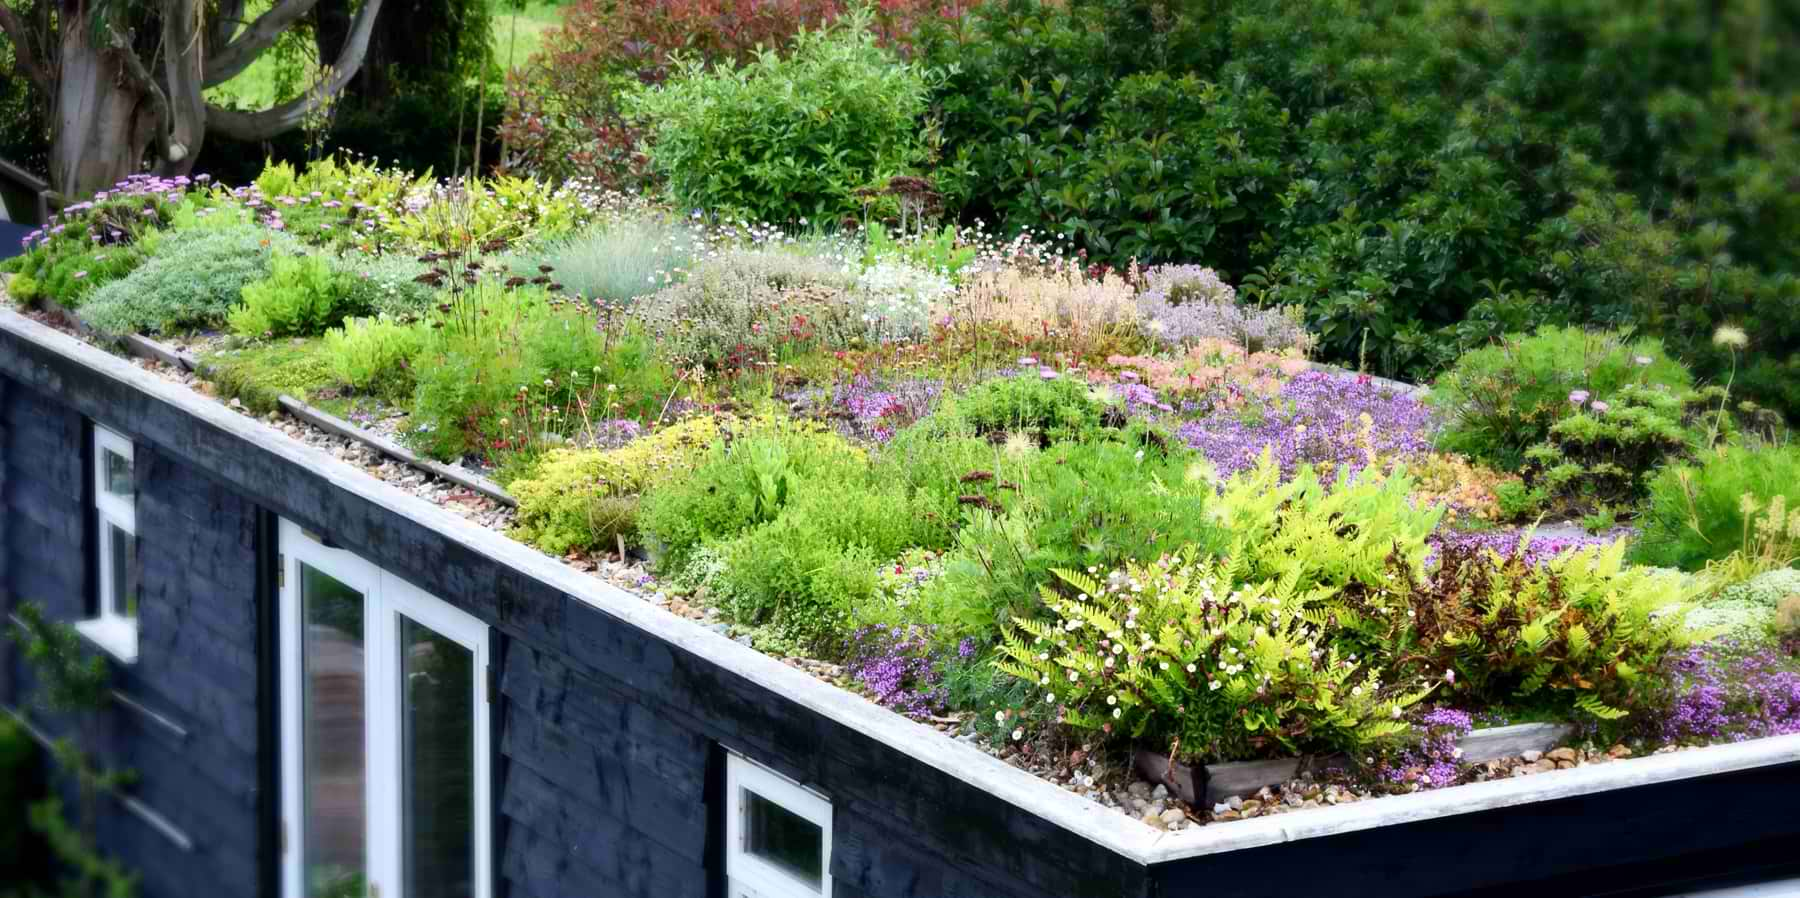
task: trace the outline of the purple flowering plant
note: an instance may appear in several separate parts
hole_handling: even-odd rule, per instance
[[[941,669],[945,653],[934,644],[935,628],[918,625],[876,625],[863,626],[850,634],[845,651],[847,673],[881,705],[916,719],[926,719],[942,713],[946,696]],[[973,654],[973,646],[965,639],[962,648]]]
[[[1413,729],[1394,746],[1373,756],[1375,763],[1370,771],[1377,780],[1392,787],[1414,790],[1441,788],[1456,784],[1463,771],[1459,741],[1474,730],[1474,720],[1470,712],[1442,707],[1407,715]]]
[[[1710,744],[1800,733],[1800,658],[1774,647],[1721,640],[1692,646],[1668,656],[1660,672],[1666,689],[1665,704],[1647,720],[1650,737],[1675,744]]]

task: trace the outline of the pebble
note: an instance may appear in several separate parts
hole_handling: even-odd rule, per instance
[[[1532,763],[1538,761],[1544,754],[1540,751],[1533,750],[1522,753],[1520,757],[1527,763]]]

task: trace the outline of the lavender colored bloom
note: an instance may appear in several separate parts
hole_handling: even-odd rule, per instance
[[[946,698],[940,669],[941,660],[931,648],[932,628],[914,625],[889,627],[876,625],[859,629],[850,636],[846,667],[851,677],[871,693],[879,704],[917,719],[928,718],[941,712]]]
[[[1177,435],[1211,461],[1221,476],[1227,477],[1256,466],[1265,448],[1270,449],[1285,478],[1290,478],[1302,464],[1329,462],[1354,470],[1367,463],[1367,448],[1386,458],[1404,458],[1429,452],[1434,424],[1430,410],[1415,397],[1379,386],[1370,379],[1346,374],[1307,372],[1292,378],[1273,399],[1246,394],[1239,406],[1222,408],[1178,428]],[[1369,418],[1365,448],[1364,414]]]
[[[1395,758],[1385,761],[1377,770],[1378,776],[1391,783],[1405,785],[1416,784],[1420,789],[1438,788],[1453,785],[1461,774],[1459,741],[1473,731],[1473,718],[1466,712],[1448,708],[1436,708],[1419,716],[1412,722],[1419,739],[1418,743],[1405,749]]]
[[[1138,297],[1139,311],[1157,337],[1176,345],[1214,338],[1254,351],[1305,348],[1311,341],[1302,324],[1277,310],[1237,305],[1235,289],[1221,280],[1213,269],[1192,265],[1164,265],[1144,271],[1144,290]]]
[[[1667,659],[1663,672],[1671,689],[1671,701],[1656,726],[1662,739],[1677,743],[1737,742],[1771,736],[1800,733],[1800,671],[1795,671],[1795,662],[1768,648],[1751,649],[1728,640],[1694,646]]]
[[[1473,531],[1441,530],[1428,538],[1433,547],[1426,560],[1429,565],[1444,547],[1465,547],[1490,549],[1504,559],[1510,559],[1523,550],[1523,558],[1529,566],[1536,567],[1566,552],[1586,549],[1609,544],[1619,539],[1634,535],[1636,531],[1629,527],[1619,527],[1598,535],[1548,535],[1534,533],[1529,542],[1521,546],[1523,531],[1516,529]]]
[[[897,430],[929,413],[942,391],[942,382],[925,379],[882,383],[860,374],[850,381],[829,390],[805,390],[785,396],[794,412],[815,414],[831,418],[849,438],[884,444]]]

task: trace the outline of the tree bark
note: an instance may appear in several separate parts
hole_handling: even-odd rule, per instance
[[[162,114],[137,86],[127,69],[124,54],[131,51],[96,42],[91,20],[83,11],[65,5],[60,26],[59,77],[55,97],[56,119],[51,158],[51,182],[57,190],[70,197],[83,197],[108,188],[141,169],[144,150],[156,136]]]
[[[183,175],[191,171],[204,143],[206,128],[206,107],[202,91],[204,74],[205,44],[199,0],[167,0],[163,21],[164,80],[166,85],[169,121],[159,173],[166,176]]]

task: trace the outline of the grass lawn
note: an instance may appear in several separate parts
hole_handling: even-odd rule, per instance
[[[561,3],[556,0],[529,0],[521,9],[504,0],[488,0],[492,10],[492,40],[495,59],[503,66],[522,67],[541,45],[543,33],[560,22]],[[217,103],[234,103],[245,108],[264,108],[291,98],[296,91],[303,89],[306,79],[302,74],[285,92],[280,88],[276,53],[272,50],[263,54],[234,79],[206,91],[208,99]],[[246,19],[252,19],[272,6],[270,0],[254,0],[246,6]],[[309,73],[316,63],[310,59],[304,64]]]

